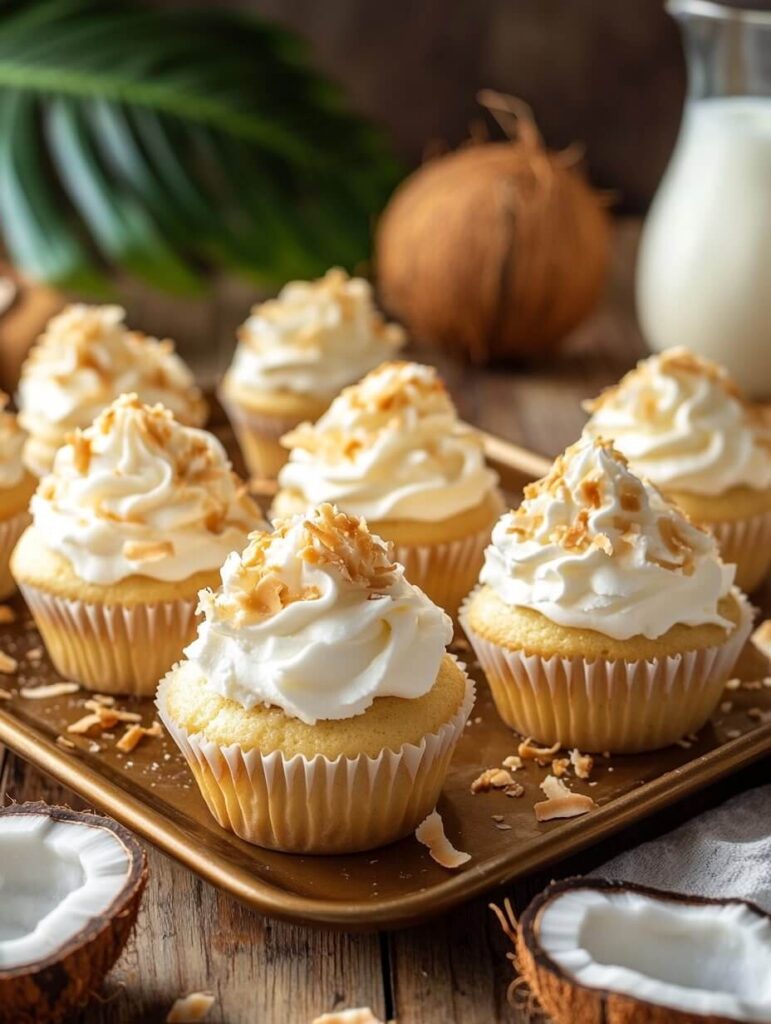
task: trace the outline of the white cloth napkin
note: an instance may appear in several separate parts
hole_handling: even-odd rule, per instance
[[[748,791],[686,823],[670,833],[619,855],[591,874],[599,876],[709,897],[736,897],[751,900],[771,913],[771,784]]]

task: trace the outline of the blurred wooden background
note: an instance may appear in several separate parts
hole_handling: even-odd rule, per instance
[[[229,5],[254,10],[300,32],[308,41],[320,67],[337,78],[357,107],[386,124],[400,153],[411,164],[419,162],[426,144],[438,139],[455,145],[466,136],[469,122],[480,115],[474,94],[484,86],[521,96],[532,105],[547,142],[558,148],[578,139],[585,144],[591,177],[598,185],[617,191],[622,212],[642,212],[653,194],[675,140],[685,85],[685,73],[677,27],[664,11],[663,0],[390,0],[228,0]]]

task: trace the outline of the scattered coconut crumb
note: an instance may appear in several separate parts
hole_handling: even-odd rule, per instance
[[[457,869],[470,860],[472,856],[465,852],[457,850],[446,837],[442,818],[435,809],[417,828],[415,832],[416,839],[428,848],[431,858],[441,866],[451,870]]]
[[[80,689],[79,684],[74,682],[61,682],[34,687],[22,687],[19,692],[20,696],[25,699],[36,700],[48,699],[75,693]]]
[[[767,657],[771,658],[771,619],[766,619],[755,629],[750,638],[754,646],[763,654]]]
[[[5,674],[12,674],[16,672],[18,668],[18,661],[3,651],[0,651],[0,673]]]
[[[0,604],[0,624],[4,625],[14,623],[17,617],[14,609],[10,606],[6,604]]]
[[[522,759],[517,755],[509,755],[502,762],[503,767],[513,771],[514,771],[524,768]]]
[[[8,701],[12,699],[12,693],[6,689],[0,688],[0,700]]]
[[[83,735],[87,735],[92,729],[102,729],[102,720],[98,714],[91,713],[68,725],[67,730],[68,734]]]
[[[68,738],[62,735],[58,735],[55,740],[56,744],[64,748],[69,749],[76,749],[76,746],[74,742]]]
[[[364,1008],[355,1008],[325,1013],[313,1020],[312,1024],[384,1024],[374,1014],[370,1007]]]
[[[490,816],[492,820],[499,823],[504,821],[504,816],[499,814],[494,814]]]
[[[534,805],[536,821],[543,822],[558,818],[570,818],[582,815],[596,808],[597,804],[590,796],[573,792],[558,778],[549,774],[540,785],[547,799]]]
[[[738,690],[741,685],[741,680],[738,678],[733,678],[726,681],[725,685],[725,689],[731,691]]]
[[[733,707],[733,701],[725,701],[721,704],[719,709],[721,713],[726,714],[730,713]]]
[[[585,780],[589,778],[594,766],[594,760],[592,756],[587,754],[583,754],[576,748],[570,751],[570,762],[577,778]]]
[[[91,699],[98,704],[105,707],[114,707],[116,702],[114,696],[98,693],[93,694]]]
[[[567,774],[570,766],[570,762],[568,758],[555,758],[551,764],[551,772],[555,777],[560,778]]]
[[[681,738],[675,741],[676,745],[684,749],[689,749],[693,746],[692,742],[685,738]]]
[[[35,647],[29,649],[26,653],[26,658],[28,661],[35,662],[42,660],[43,656],[43,651],[42,647]]]
[[[538,747],[530,736],[519,743],[517,754],[523,761],[532,759],[543,766],[548,765],[561,748],[561,744],[558,742],[549,747]]]
[[[502,790],[508,796],[520,797],[524,791],[523,787],[515,781],[509,772],[502,768],[492,768],[484,770],[471,784],[470,790],[472,794],[494,790]]]
[[[504,831],[512,830],[512,826],[510,824],[503,822],[494,822],[494,826],[499,830]]]
[[[763,687],[771,689],[771,677],[764,677],[761,682],[762,682]]]
[[[730,739],[734,739],[739,738],[742,734],[739,729],[731,729],[726,731],[726,737]]]
[[[166,1017],[166,1024],[194,1024],[205,1019],[215,1002],[214,996],[207,992],[194,992],[184,997],[177,999]]]
[[[154,722],[153,725],[147,728],[137,724],[132,724],[127,727],[123,735],[116,743],[116,748],[125,753],[131,753],[145,737],[157,737],[163,734],[159,722]]]
[[[104,698],[100,699],[93,697],[84,701],[84,707],[89,710],[99,715],[105,722],[109,721],[110,725],[105,727],[111,727],[119,722],[136,723],[141,722],[142,714],[127,711],[114,707],[114,699],[111,704],[105,702]]]
[[[743,681],[741,684],[741,689],[747,691],[757,691],[762,689],[763,683],[759,680],[751,680],[749,681]]]

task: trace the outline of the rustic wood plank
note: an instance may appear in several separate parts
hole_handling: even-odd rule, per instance
[[[212,1024],[236,1024],[309,1022],[320,1013],[337,1007],[369,1005],[384,1017],[386,1006],[378,935],[354,935],[267,920],[205,883],[178,864],[148,846],[150,877],[135,933],[106,982],[103,990],[81,1015],[77,1024],[152,1024],[163,1021],[176,997],[193,991],[210,990],[218,1000],[206,1021]],[[82,801],[9,752],[0,777],[0,801],[40,799],[82,808]]]

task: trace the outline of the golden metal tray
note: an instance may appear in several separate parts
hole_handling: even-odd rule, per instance
[[[43,645],[19,597],[15,598],[18,622],[0,627],[0,649],[20,659],[19,676],[0,676],[0,686],[13,692],[11,700],[0,700],[0,740],[96,807],[108,813],[205,878],[263,913],[297,920],[354,928],[402,926],[439,913],[492,887],[553,863],[771,752],[771,723],[757,717],[771,710],[771,688],[740,689],[726,695],[733,705],[729,713],[718,713],[690,747],[675,746],[656,753],[597,760],[590,782],[573,782],[575,790],[590,793],[600,806],[583,817],[537,825],[532,808],[543,795],[538,787],[548,770],[531,763],[516,775],[526,792],[515,800],[499,792],[471,795],[469,785],[482,769],[499,765],[504,757],[516,752],[517,738],[497,717],[486,687],[477,670],[479,700],[455,755],[439,807],[452,843],[472,854],[471,862],[454,874],[438,866],[412,837],[382,849],[350,856],[311,857],[281,854],[250,846],[217,826],[209,814],[175,745],[166,737],[145,739],[131,754],[117,752],[113,740],[101,740],[98,752],[88,740],[72,737],[76,749],[63,748],[57,740],[83,712],[84,692],[46,700],[30,700],[17,695],[18,687],[53,682],[58,678],[46,658],[30,660],[26,652]],[[497,438],[487,437],[488,454],[512,493],[545,468],[545,460]],[[757,679],[771,672],[754,649],[747,649],[738,673],[746,679]],[[140,711],[146,725],[155,717],[151,701],[121,701],[121,708]]]

